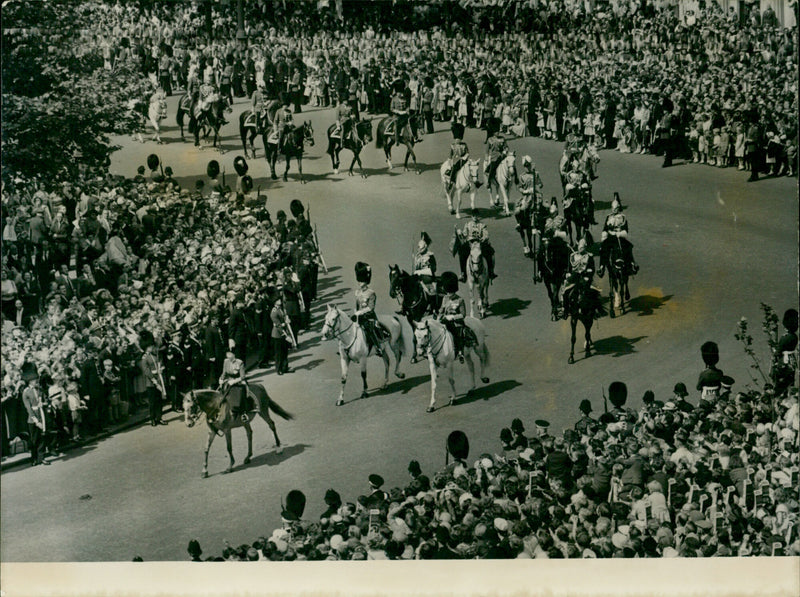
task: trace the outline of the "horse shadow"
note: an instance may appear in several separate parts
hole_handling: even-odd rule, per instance
[[[502,315],[502,319],[509,319],[521,315],[521,311],[533,302],[529,300],[523,300],[516,298],[508,298],[496,301],[490,305],[490,313],[493,315]]]
[[[595,200],[594,203],[595,212],[610,210],[612,202],[610,201],[603,201]]]
[[[295,371],[302,370],[310,370],[317,367],[317,366],[325,361],[322,359],[313,359],[307,363],[303,365],[293,367]],[[319,340],[313,343],[315,345],[319,344]]]
[[[418,170],[420,174],[429,171],[434,170],[439,171],[441,167],[441,164],[433,163],[424,163],[418,162],[416,169]]]
[[[376,393],[381,394],[386,394],[398,392],[404,395],[409,394],[414,389],[424,384],[430,380],[430,375],[420,375],[413,377],[407,377],[401,380],[398,379],[388,384],[384,390],[377,390]]]
[[[642,336],[631,338],[627,338],[618,335],[596,340],[593,344],[593,352],[599,355],[610,355],[615,358],[637,352],[634,345],[648,336]]]
[[[481,220],[503,220],[511,217],[503,214],[502,208],[488,207],[490,208],[476,207],[475,210]],[[513,211],[513,202],[509,201],[509,209]],[[472,209],[467,209],[465,210],[471,214],[473,211]]]
[[[332,272],[332,268],[328,268],[328,274],[323,277],[319,277],[317,283],[317,292],[318,294],[322,291],[332,286],[335,286],[339,284],[342,276],[332,276],[328,275]]]
[[[339,299],[351,292],[349,289],[343,288],[338,289],[330,291],[324,295],[323,299],[327,302],[331,302]]]
[[[488,401],[490,399],[500,395],[503,393],[523,385],[515,380],[504,380],[477,387],[463,396],[456,399],[456,405],[468,404],[480,400]]]
[[[662,306],[674,296],[672,295],[667,295],[662,297],[651,295],[642,295],[631,299],[628,304],[630,311],[638,313],[638,316],[647,316],[652,315],[654,311]]]
[[[240,464],[235,467],[234,471],[246,470],[252,468],[263,466],[276,466],[289,459],[303,453],[306,448],[313,447],[309,444],[300,443],[295,445],[287,446],[283,446],[283,450],[279,455],[274,447],[266,452],[254,456],[248,464]],[[225,474],[220,471],[219,475]]]

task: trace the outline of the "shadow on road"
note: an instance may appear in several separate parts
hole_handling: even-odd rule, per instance
[[[299,366],[294,366],[295,371],[302,370],[310,370],[316,367],[325,361],[322,359],[313,359],[306,364]],[[314,344],[319,344],[319,342],[315,342]],[[308,345],[304,346],[307,347]]]
[[[486,401],[499,395],[522,385],[521,383],[515,380],[505,380],[500,382],[491,383],[485,386],[479,386],[473,391],[463,397],[457,398],[456,405],[466,404],[480,400]]]
[[[290,446],[284,446],[282,453],[278,454],[274,447],[267,452],[256,455],[251,459],[250,463],[246,464],[236,465],[233,472],[261,466],[275,466],[287,460],[304,452],[306,448],[312,447],[308,444],[298,444]],[[225,474],[221,472],[217,474]]]
[[[492,207],[488,208],[476,207],[474,211],[478,213],[479,218],[482,220],[490,219],[495,220],[503,220],[511,217],[503,214],[502,205],[498,208]],[[509,201],[509,209],[513,211],[513,202]],[[473,210],[467,208],[465,211],[471,214]]]
[[[596,213],[602,211],[611,210],[611,201],[604,201],[594,200],[594,208]]]
[[[647,336],[641,336],[633,338],[627,338],[618,335],[600,339],[595,341],[593,347],[594,353],[601,355],[610,355],[614,357],[618,357],[630,354],[636,352],[634,345],[643,339],[647,338]]]
[[[404,395],[410,393],[413,389],[430,381],[430,376],[426,374],[413,377],[408,377],[402,380],[397,379],[389,384],[385,390],[375,393],[384,394],[388,394],[396,392],[399,392]],[[389,374],[393,376],[393,372]]]
[[[658,309],[673,297],[673,295],[669,295],[661,297],[650,295],[644,295],[632,298],[629,302],[629,310],[633,312],[637,312],[639,316],[645,316],[652,315],[654,310]]]
[[[509,298],[507,299],[502,299],[491,304],[490,307],[490,313],[493,315],[498,315],[502,316],[502,319],[509,319],[521,315],[521,312],[530,305],[532,301],[528,300],[523,300],[516,298]]]

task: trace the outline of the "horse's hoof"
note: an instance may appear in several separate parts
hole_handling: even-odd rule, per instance
[[[201,478],[208,478],[208,472],[203,472],[201,476]]]
[[[280,446],[280,445],[276,447],[276,454],[282,454],[283,452],[283,446]]]
[[[396,377],[399,379],[405,379],[405,377],[406,377],[404,373],[396,373]]]
[[[245,458],[243,462],[245,465],[250,463],[252,458],[248,457],[246,458]]]
[[[570,364],[574,364],[574,357],[572,356],[570,356],[568,360],[569,365]]]
[[[451,208],[450,210],[449,208],[449,211],[450,215],[454,215],[455,214],[455,210]]]
[[[334,169],[333,172],[334,175],[338,175],[339,173],[338,169]]]
[[[585,358],[588,358],[592,356],[592,352],[590,350],[586,350],[585,353]]]
[[[435,409],[433,407],[429,406],[426,410],[426,413],[433,413]]]
[[[361,393],[360,398],[360,399],[364,399],[368,398],[368,393],[365,391]]]
[[[610,309],[609,312],[609,317],[611,318],[615,318],[615,314],[613,309]]]
[[[272,180],[276,180],[279,178],[274,174],[272,174],[271,177]]]
[[[461,219],[461,215],[460,213],[456,213],[456,219]]]
[[[344,405],[344,401],[340,399],[336,401],[336,406],[340,406]]]
[[[455,398],[453,397],[452,396],[448,403],[449,406],[454,406],[455,404]],[[467,395],[469,395],[469,392],[467,392]]]
[[[228,469],[224,469],[226,470],[222,471],[222,474],[228,474],[232,472],[232,469],[230,468]]]
[[[481,380],[484,384],[488,384],[490,382],[490,378],[486,377],[482,377]]]

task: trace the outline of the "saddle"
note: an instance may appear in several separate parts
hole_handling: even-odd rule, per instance
[[[267,138],[267,142],[271,144],[278,144],[280,139],[280,131],[274,126]]]
[[[245,128],[257,128],[257,120],[256,115],[253,111],[245,118],[244,125]]]

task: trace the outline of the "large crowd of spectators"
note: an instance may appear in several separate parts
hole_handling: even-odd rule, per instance
[[[627,558],[800,555],[800,504],[797,497],[799,417],[797,387],[777,395],[774,390],[733,392],[733,379],[722,377],[720,395],[689,401],[685,383],[676,383],[673,396],[659,400],[648,390],[638,411],[626,407],[627,389],[617,381],[609,387],[610,410],[595,419],[591,400],[581,401],[578,422],[561,434],[551,435],[547,421],[536,420],[536,433],[526,434],[525,424],[518,418],[500,432],[497,445],[471,459],[468,438],[459,431],[448,436],[448,448],[454,462],[426,476],[416,460],[409,463],[409,483],[384,491],[381,475],[369,475],[372,493],[346,501],[333,488],[319,496],[320,518],[305,517],[305,495],[297,489],[287,495],[282,527],[241,547],[226,545],[221,554],[206,555],[207,560],[249,561],[340,560]],[[188,551],[193,560],[200,561],[203,551],[197,540],[191,540]]]

